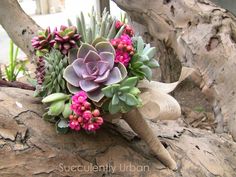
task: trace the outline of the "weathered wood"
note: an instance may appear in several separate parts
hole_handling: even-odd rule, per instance
[[[38,30],[41,29],[22,9],[17,1],[18,0],[1,0],[0,3],[0,23],[17,46],[21,48],[30,58],[33,56],[33,51],[34,51],[31,44],[31,40],[33,36],[35,36]]]
[[[2,80],[0,76],[0,87],[12,87],[24,89],[29,90],[33,90],[34,92],[35,88],[35,87],[32,86],[25,83],[20,82],[16,81],[10,82],[11,81]]]
[[[165,176],[202,177],[231,177],[235,176],[236,161],[236,145],[227,134],[217,135],[205,130],[190,128],[185,127],[180,121],[164,121],[157,123],[147,122],[154,132],[161,140],[170,152],[172,156],[176,159],[179,167],[177,171],[172,171],[162,165],[149,151],[149,147],[141,140],[136,135],[122,120],[116,124],[105,124],[95,135],[82,132],[77,133],[71,132],[65,135],[56,134],[54,125],[44,121],[41,117],[44,112],[44,108],[39,99],[33,98],[33,92],[14,88],[0,88],[0,176],[4,177],[49,176],[55,177],[66,176],[70,176],[77,177],[82,176],[86,177],[109,176],[136,176],[161,177]],[[96,171],[97,166],[102,167]],[[108,167],[109,163],[110,168],[101,168]],[[123,167],[127,167],[125,171]]]
[[[236,18],[230,13],[207,0],[185,0],[181,1],[177,0],[160,0],[150,1],[142,0],[138,1],[132,0],[114,0],[117,4],[120,7],[130,15],[131,19],[146,27],[146,34],[150,34],[150,39],[153,39],[157,46],[164,45],[163,49],[159,48],[161,54],[169,55],[169,57],[165,56],[164,61],[160,63],[168,63],[168,60],[176,56],[181,61],[182,65],[192,67],[198,72],[200,77],[194,77],[198,81],[200,86],[212,104],[218,126],[217,131],[221,132],[229,130],[236,141],[236,93],[236,83],[235,79],[236,73],[236,58],[235,60],[236,52]],[[164,52],[169,49],[173,49],[173,53]],[[169,75],[174,75],[170,71]],[[165,64],[162,70],[165,70]],[[199,78],[202,80],[199,82]]]

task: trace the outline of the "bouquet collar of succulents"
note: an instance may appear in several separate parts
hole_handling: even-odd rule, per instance
[[[139,97],[140,92],[137,86],[139,80],[146,79],[150,80],[152,75],[152,68],[158,67],[158,63],[155,59],[156,49],[145,43],[140,36],[134,36],[134,30],[127,24],[113,18],[105,10],[100,18],[93,10],[90,15],[90,26],[86,27],[83,13],[78,17],[76,26],[72,25],[71,21],[69,21],[70,27],[61,26],[59,30],[56,27],[52,33],[49,27],[45,31],[40,31],[32,40],[32,44],[36,51],[36,60],[37,66],[36,73],[37,85],[35,95],[43,97],[42,102],[48,105],[48,110],[44,115],[45,120],[56,123],[57,131],[64,133],[71,129],[78,131],[82,129],[92,132],[96,131],[103,123],[102,116],[106,114],[125,113],[136,107],[142,106],[142,101]]]

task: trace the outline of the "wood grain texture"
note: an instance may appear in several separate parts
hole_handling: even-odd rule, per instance
[[[71,132],[65,135],[56,134],[54,125],[44,121],[41,117],[44,111],[44,108],[38,99],[32,98],[33,92],[14,88],[6,88],[0,88],[0,177],[30,176],[50,177],[70,176],[77,177],[81,176],[85,177],[111,176],[148,176],[153,177],[174,176],[195,177],[193,176],[210,177],[218,176],[225,177],[232,177],[235,175],[236,161],[236,143],[233,142],[229,135],[225,134],[218,135],[204,130],[184,127],[181,121],[164,121],[157,123],[147,122],[154,132],[161,140],[171,154],[177,161],[179,168],[177,171],[171,171],[160,163],[150,152],[147,146],[129,127],[123,120],[115,124],[105,124],[96,135],[91,134]],[[109,164],[113,167],[114,171],[110,168],[104,168],[96,172],[93,168],[105,166]],[[129,169],[129,165],[134,166],[135,170]],[[123,169],[124,165],[128,168],[125,172]],[[141,167],[146,168],[146,171],[141,171]],[[80,167],[79,170],[75,167]]]

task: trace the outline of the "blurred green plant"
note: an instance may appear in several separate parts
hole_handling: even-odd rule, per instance
[[[200,106],[196,106],[195,108],[194,106],[194,111],[197,112],[201,113],[202,112],[206,112],[204,108],[205,107]]]
[[[124,23],[125,24],[129,23],[128,22],[127,14],[126,13],[122,13],[121,11],[120,16],[120,21]]]
[[[17,60],[18,55],[19,51],[19,48],[16,46],[15,45],[12,40],[10,40],[9,53],[9,63],[6,67],[5,65],[5,70],[6,80],[11,81],[16,81],[17,77],[21,71],[25,76],[27,74],[27,70],[26,65],[28,61],[29,60],[20,61],[22,60]]]

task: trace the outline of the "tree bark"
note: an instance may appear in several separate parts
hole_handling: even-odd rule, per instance
[[[18,0],[1,0],[0,3],[0,23],[17,46],[21,48],[24,53],[29,57],[31,58],[32,57],[34,53],[34,49],[32,48],[31,41],[32,37],[35,36],[38,30],[41,29],[22,9],[17,1]]]
[[[54,124],[44,121],[41,117],[45,110],[39,99],[33,98],[33,92],[31,91],[14,88],[0,88],[0,177],[23,177],[34,176],[45,177],[49,176],[53,177],[70,176],[77,177],[81,176],[86,177],[111,176],[148,176],[152,177],[174,176],[193,177],[197,176],[206,177],[231,177],[235,176],[236,157],[236,145],[232,140],[229,135],[225,134],[217,135],[209,131],[191,128],[187,128],[181,121],[162,121],[158,124],[147,121],[148,124],[152,129],[155,135],[159,137],[173,157],[176,159],[179,167],[177,171],[170,170],[161,164],[151,153],[148,146],[135,134],[122,119],[116,124],[110,124],[106,123],[96,134],[87,134],[84,132],[70,132],[67,134],[57,134],[55,130]]]
[[[192,78],[198,81],[203,93],[205,93],[212,104],[216,119],[218,123],[217,132],[230,131],[236,141],[236,94],[236,83],[235,79],[236,73],[236,43],[236,18],[226,10],[219,7],[207,0],[153,0],[149,1],[143,0],[138,1],[132,0],[113,0],[117,5],[128,13],[132,20],[139,23],[139,26],[146,27],[146,34],[150,34],[150,39],[154,39],[156,45],[162,44],[163,48],[159,50],[161,55],[164,53],[168,56],[160,58],[161,63],[168,63],[170,59],[174,64],[173,58],[178,58],[182,65],[194,68],[199,76]],[[179,70],[175,68],[165,73],[164,79],[178,74]],[[172,63],[171,66],[165,65],[160,67],[162,71],[168,71],[166,67],[174,67]],[[167,53],[168,49],[172,49],[174,52]],[[201,78],[201,81],[199,82],[199,77]]]

